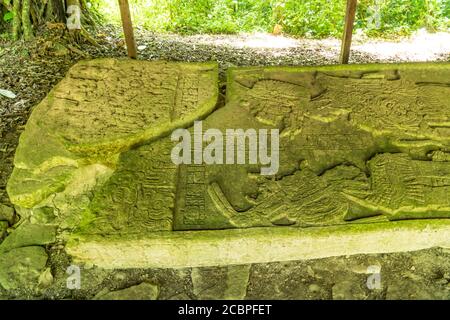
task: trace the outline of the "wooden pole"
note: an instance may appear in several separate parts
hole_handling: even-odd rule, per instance
[[[355,17],[357,4],[357,0],[347,0],[347,5],[346,10],[344,30],[342,41],[340,57],[340,64],[348,64],[349,59],[353,28]]]
[[[136,59],[137,57],[137,50],[134,35],[131,17],[128,0],[119,0],[119,4],[120,8],[122,22],[128,54],[129,58]]]

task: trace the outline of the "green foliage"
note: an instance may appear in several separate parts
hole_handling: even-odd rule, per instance
[[[357,27],[364,30],[370,35],[408,34],[413,31],[423,27],[431,31],[448,30],[450,27],[450,1],[446,0],[359,0],[358,12]]]
[[[3,17],[3,21],[8,22],[12,20],[14,16],[13,12],[8,11],[8,12],[5,13]]]
[[[169,9],[169,18],[172,22],[168,30],[184,33],[189,33],[208,32],[212,33],[223,32],[229,32],[235,28],[230,18],[229,8],[225,5],[223,1],[219,2],[218,1],[216,6],[213,0],[201,0],[197,1],[185,0],[175,0],[170,2]]]
[[[284,3],[284,10],[281,11],[282,13],[281,25],[284,26],[284,31],[290,34],[296,35],[317,37],[336,36],[340,36],[342,33],[344,23],[345,9],[345,0],[332,1],[310,0],[301,1],[293,0],[286,0]]]
[[[319,38],[332,36],[341,37],[344,21],[346,0],[134,0],[130,0],[134,23],[150,30],[162,32],[166,31],[185,34],[202,33],[229,33],[262,31],[271,33],[276,25],[281,26],[284,33],[293,35]],[[377,36],[406,34],[423,27],[431,31],[450,30],[450,0],[359,0],[355,27],[370,35]],[[117,1],[107,0],[94,1],[99,11],[104,13],[109,21],[120,23],[120,17]]]

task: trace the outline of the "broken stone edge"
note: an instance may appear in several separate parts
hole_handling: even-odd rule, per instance
[[[295,74],[295,73],[312,72],[337,72],[342,71],[373,72],[396,69],[400,71],[411,70],[416,70],[437,71],[450,68],[450,62],[411,62],[409,63],[392,63],[370,64],[334,65],[312,66],[260,66],[238,67],[230,67],[227,71],[227,80],[226,101],[227,103],[239,97],[236,93],[236,88],[240,85],[236,78],[238,76],[245,76],[246,73],[252,76],[257,80],[267,79],[275,72],[283,72]]]
[[[139,62],[151,64],[161,62],[174,65],[181,69],[211,68],[212,82],[214,85],[212,87],[211,97],[199,105],[195,112],[190,113],[190,115],[180,119],[173,121],[168,125],[159,125],[155,126],[149,125],[140,132],[126,136],[128,137],[110,139],[106,140],[101,140],[94,144],[88,143],[81,143],[76,145],[67,145],[66,148],[70,151],[76,154],[97,154],[100,149],[102,159],[105,155],[116,155],[127,151],[134,147],[152,142],[168,135],[174,130],[178,128],[187,128],[193,125],[194,121],[206,118],[210,114],[215,110],[219,97],[219,67],[217,62],[173,62],[161,60],[155,61],[144,61]],[[83,60],[78,63],[77,66],[88,64],[94,60]],[[103,61],[115,60],[110,58],[99,58],[94,61]],[[95,159],[97,157],[90,157]]]
[[[213,69],[211,82],[213,83],[211,97],[201,103],[196,110],[184,118],[176,120],[167,125],[148,126],[141,131],[122,138],[118,138],[107,141],[100,141],[94,145],[86,144],[80,144],[76,146],[67,145],[55,134],[47,131],[38,124],[39,117],[46,113],[48,109],[48,99],[51,99],[61,82],[57,84],[41,102],[35,106],[22,134],[19,139],[19,144],[14,159],[14,169],[7,183],[6,189],[11,202],[16,206],[30,209],[42,202],[53,194],[63,192],[73,179],[75,173],[80,167],[95,163],[101,163],[113,167],[121,154],[135,147],[147,144],[169,135],[174,130],[178,128],[187,128],[193,125],[194,121],[204,119],[216,109],[219,98],[219,90],[218,83],[219,79],[218,64],[214,62],[187,63],[183,62],[165,62],[184,68],[207,67]],[[23,191],[22,181],[24,174],[27,178],[30,174],[44,174],[48,171],[56,168],[65,168],[65,172],[60,174],[54,182],[45,184],[37,189]],[[38,164],[28,164],[18,159],[28,158],[27,146],[33,143],[30,136],[35,136],[40,134],[47,143],[51,138],[53,145],[50,151],[45,147],[38,146],[39,151],[32,155],[36,158],[36,154],[45,159]],[[92,60],[84,60],[79,62],[70,69],[67,74],[70,74],[72,69],[81,65],[89,64]],[[94,61],[107,63],[115,59],[101,58]],[[152,63],[150,60],[143,63]],[[32,149],[37,146],[33,144]]]
[[[74,235],[68,240],[66,251],[73,259],[75,263],[90,264],[106,269],[147,268],[175,268],[219,266],[315,259],[337,256],[363,254],[372,254],[413,251],[435,247],[450,248],[450,220],[446,219],[408,220],[402,221],[306,228],[281,227],[217,230],[166,232],[157,232],[145,235],[131,235],[110,237],[87,235]]]

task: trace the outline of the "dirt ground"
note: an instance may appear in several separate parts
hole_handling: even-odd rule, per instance
[[[284,299],[335,299],[342,298],[365,299],[450,299],[450,251],[441,249],[432,249],[417,252],[330,258],[308,261],[254,265],[250,267],[245,297],[251,299],[273,298]],[[8,178],[12,171],[14,154],[19,138],[33,106],[37,104],[65,74],[69,68],[79,60],[102,57],[126,57],[126,50],[118,29],[106,27],[94,33],[99,46],[95,46],[88,42],[77,44],[70,42],[59,29],[43,29],[33,42],[0,43],[0,88],[12,91],[17,97],[13,100],[0,95],[0,204],[11,206],[5,190]],[[309,40],[259,34],[253,35],[202,35],[194,36],[160,35],[137,30],[137,42],[139,50],[139,59],[152,60],[162,59],[172,61],[217,61],[220,66],[222,87],[225,85],[225,70],[232,66],[269,65],[315,65],[336,64],[339,53],[339,41],[334,39],[320,40]],[[208,280],[218,284],[199,295],[192,282],[192,270],[130,270],[108,271],[92,268],[86,269],[86,285],[82,290],[70,291],[65,286],[65,269],[69,262],[60,249],[48,248],[51,258],[49,263],[56,283],[38,298],[56,299],[69,298],[91,299],[103,289],[118,290],[149,279],[160,288],[159,299],[184,298],[189,299],[218,297],[213,288],[219,287],[224,273],[218,268],[214,268]],[[450,61],[450,34],[442,33],[432,35],[420,32],[411,38],[398,41],[369,40],[356,36],[351,56],[350,63],[367,63],[425,61]],[[374,265],[381,268],[381,287],[372,290],[367,287],[367,268]],[[20,291],[15,297],[37,298]]]

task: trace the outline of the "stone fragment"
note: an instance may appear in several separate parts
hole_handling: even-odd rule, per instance
[[[230,266],[223,268],[193,268],[191,275],[191,279],[193,284],[193,291],[198,299],[222,299],[241,300],[245,298],[249,277],[250,265],[244,265],[240,266]]]
[[[386,292],[386,300],[412,299],[415,300],[448,300],[450,297],[450,293],[445,294],[441,291],[435,290],[432,286],[428,286],[423,283],[425,282],[409,280],[392,281],[388,284]]]
[[[35,289],[39,282],[40,275],[44,271],[48,258],[44,248],[36,246],[31,246],[29,247],[17,248],[0,254],[0,284],[5,290],[24,289]]]
[[[169,134],[177,128],[189,126],[196,119],[204,117],[214,110],[218,96],[217,80],[218,76],[217,63],[194,63],[194,64],[107,59],[80,62],[71,68],[67,75],[33,111],[16,152],[15,161],[15,168],[7,187],[8,193],[13,203],[26,208],[31,208],[56,192],[61,192],[87,163],[100,163],[113,166],[117,159],[117,155],[139,144],[143,144]]]
[[[15,223],[14,222],[15,213],[13,208],[7,206],[0,203],[0,221],[7,221],[11,224]]]
[[[0,252],[22,247],[32,246],[43,245],[49,244],[55,242],[56,238],[56,227],[49,225],[40,225],[27,223],[23,223],[8,236],[0,245]]]
[[[7,234],[7,230],[9,226],[9,225],[7,221],[0,221],[0,244],[1,242],[4,238],[5,238]]]
[[[356,281],[343,281],[335,284],[332,288],[332,296],[333,300],[364,300],[367,296],[367,295],[361,284]]]
[[[219,299],[223,298],[224,294],[226,290],[227,268],[225,267],[212,267],[210,268],[193,268],[191,274],[191,279],[193,287],[193,292],[197,299],[204,300],[208,300]]]
[[[156,300],[159,294],[159,290],[158,286],[149,283],[143,282],[143,283],[124,289],[110,292],[106,293],[101,293],[94,299],[101,300]]]
[[[44,289],[50,287],[53,281],[53,276],[50,268],[46,268],[41,274],[39,278],[39,288]]]
[[[308,289],[309,291],[314,293],[319,292],[322,290],[319,285],[318,285],[314,283],[310,285],[309,284]]]
[[[239,265],[235,266],[228,266],[227,289],[225,292],[224,299],[235,300],[242,300],[246,297],[247,289],[248,284],[251,265]]]

